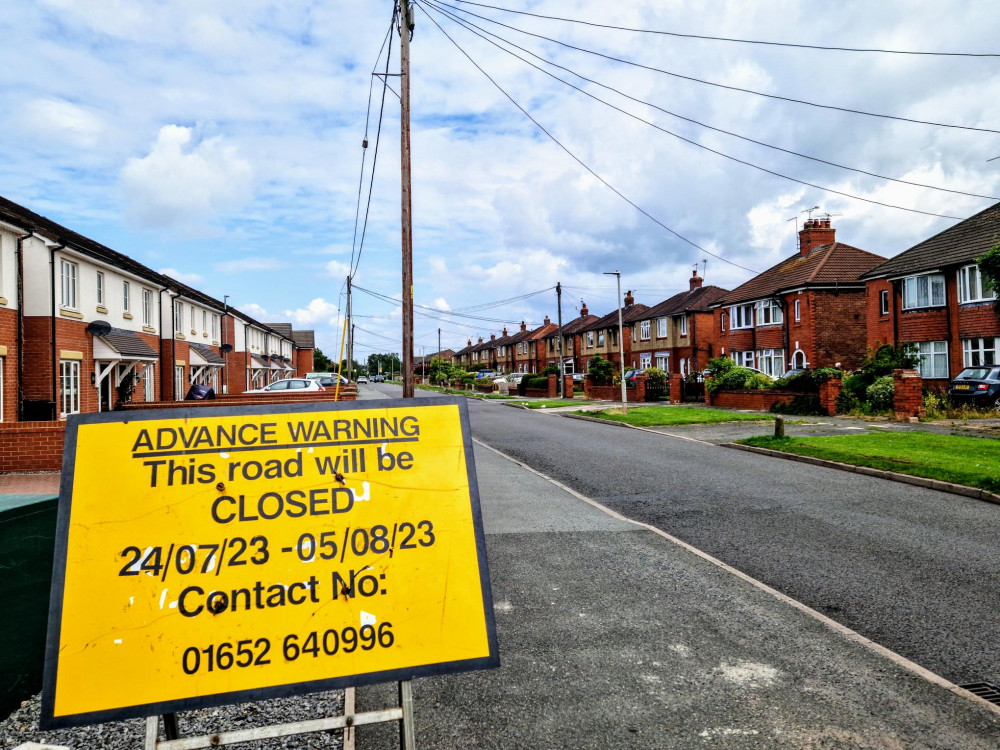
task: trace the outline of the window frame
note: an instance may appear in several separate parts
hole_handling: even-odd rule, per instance
[[[183,323],[184,319],[183,302],[174,301],[174,325],[175,333],[183,335]]]
[[[651,322],[649,319],[640,321],[639,326],[639,339],[642,341],[646,341],[650,340],[651,330]]]
[[[987,295],[980,270],[978,264],[971,264],[958,269],[956,274],[959,303],[964,304],[993,301],[997,298],[995,288]]]
[[[918,347],[919,360],[916,367],[922,378],[927,379],[948,379],[949,375],[948,348],[948,340],[940,340],[938,341],[929,341],[915,342]],[[936,365],[936,358],[943,358],[944,374],[940,374]],[[931,366],[931,374],[925,374],[925,368],[928,361]],[[923,350],[926,345],[931,351],[925,353]],[[936,345],[942,345],[938,351]]]
[[[910,310],[943,307],[947,305],[947,296],[944,275],[939,273],[919,274],[903,278],[901,283],[902,289],[902,310]],[[919,286],[921,281],[925,281],[926,285],[927,304],[920,304],[920,291]],[[934,290],[937,285],[940,289],[940,302],[935,302]],[[911,300],[911,295],[917,298]]]
[[[122,292],[123,308],[123,313],[130,313],[130,282],[127,280],[123,280]]]
[[[594,344],[594,331],[587,331],[587,339],[588,343],[587,344],[588,348],[593,348]]]
[[[783,349],[777,348],[770,349],[760,349],[756,350],[756,355],[757,369],[773,378],[780,378],[784,373],[786,369],[785,364],[785,353]],[[780,366],[776,367],[775,363],[780,363]]]
[[[755,306],[752,302],[743,304],[730,306],[730,330],[739,330],[750,329],[754,327],[754,317]]]
[[[766,299],[755,302],[756,327],[772,326],[784,324],[782,307],[776,300],[770,299]]]
[[[663,339],[668,337],[668,329],[667,318],[668,317],[665,316],[657,318],[657,338]]]
[[[96,287],[97,305],[101,307],[105,307],[105,275],[103,271],[97,271],[96,276]]]
[[[175,364],[174,369],[174,401],[182,401],[186,395],[185,388],[184,366]]]
[[[143,369],[143,394],[145,403],[150,403],[155,401],[155,375],[154,364],[148,362]]]
[[[597,339],[596,346],[600,347],[604,346],[606,338],[604,329],[602,329],[597,332]]]
[[[60,360],[60,418],[64,419],[70,415],[80,413],[81,405],[80,360]]]
[[[145,327],[153,327],[153,290],[142,286],[142,322]]]
[[[801,305],[799,299],[794,299],[794,322],[801,322]]]
[[[60,287],[61,291],[60,304],[61,308],[73,311],[79,311],[79,264],[62,257],[60,260]]]
[[[889,290],[880,290],[879,295],[880,315],[885,316],[889,314]]]
[[[679,320],[679,324],[678,328],[680,336],[688,336],[688,332],[687,315],[682,315],[678,316]]]
[[[1000,337],[975,337],[962,340],[963,368],[972,367],[993,367],[1000,364]],[[986,362],[986,352],[992,352],[992,362]],[[979,355],[979,362],[973,362],[973,354]],[[992,347],[987,349],[986,342],[992,342]],[[974,349],[973,343],[979,343]]]

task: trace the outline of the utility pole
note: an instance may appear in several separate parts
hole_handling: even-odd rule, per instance
[[[401,202],[402,268],[402,336],[403,398],[414,398],[413,325],[412,221],[410,130],[410,35],[413,28],[413,9],[408,0],[399,0],[400,10],[399,28],[401,41],[400,84],[401,118],[401,164],[402,198]]]
[[[562,342],[563,341],[562,328],[561,299],[561,282],[557,282],[556,288],[557,294],[557,306],[558,334],[558,342],[557,351],[559,358],[559,393],[561,399],[565,399],[565,367]]]
[[[442,329],[438,328],[438,351],[437,349],[439,361],[440,360],[442,359],[441,351],[442,353],[441,344],[441,330]]]
[[[351,291],[351,276],[347,275],[346,288],[347,292],[346,303],[347,328],[348,334],[347,357],[347,373],[348,380],[353,380],[352,366],[353,360],[353,352],[354,326],[352,320]]]
[[[622,407],[623,414],[627,414],[627,397],[625,375],[624,352],[623,324],[622,307],[622,298],[620,290],[620,271],[617,270],[612,272],[604,272],[605,275],[615,275],[617,280],[618,306],[619,332],[619,348],[621,372]]]

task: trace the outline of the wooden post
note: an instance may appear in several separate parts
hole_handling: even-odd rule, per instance
[[[402,232],[402,340],[403,398],[414,398],[413,323],[412,224],[411,167],[410,138],[410,32],[412,28],[412,8],[407,0],[400,0],[401,75],[400,90],[401,112],[401,128]]]

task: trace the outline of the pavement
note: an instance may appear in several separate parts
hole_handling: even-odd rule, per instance
[[[475,450],[502,664],[498,669],[414,681],[417,743],[423,748],[996,748],[1000,743],[1000,711],[951,688],[948,683],[668,535],[627,520],[480,443]],[[397,733],[389,725],[357,728],[358,748],[397,747]],[[394,686],[358,688],[357,710],[371,710],[393,704]]]

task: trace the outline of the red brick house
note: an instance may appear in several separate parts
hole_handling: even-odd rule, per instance
[[[871,269],[860,278],[868,284],[867,344],[872,350],[883,344],[916,343],[920,356],[919,371],[928,384],[943,389],[964,367],[1000,363],[1000,318],[996,306],[996,291],[985,288],[975,260],[1000,242],[1000,203],[989,208],[925,240]]]
[[[511,338],[514,351],[513,369],[517,372],[528,373],[536,373],[542,370],[547,365],[546,354],[546,340],[557,328],[546,315],[543,325],[528,331],[526,324],[522,322],[520,331]]]
[[[696,268],[689,282],[689,290],[680,293],[646,310],[645,314],[632,324],[631,367],[645,370],[654,366],[669,374],[685,374],[702,371],[718,349],[718,335],[711,305],[730,292],[717,286],[704,286]]]
[[[861,364],[866,354],[867,294],[861,276],[885,261],[883,257],[837,241],[829,219],[807,220],[799,234],[799,252],[753,278],[717,300],[714,304],[719,355],[727,355],[741,365],[756,368],[776,378],[791,368],[840,366],[851,370]]]
[[[621,322],[624,341],[619,346],[619,311],[618,308],[580,328],[576,335],[579,342],[578,371],[586,372],[591,358],[598,355],[620,366],[623,355],[627,368],[632,358],[632,324],[642,317],[649,308],[643,304],[636,304],[631,291],[626,291],[621,312]]]
[[[571,321],[545,335],[544,341],[545,359],[545,364],[559,364],[561,351],[566,374],[587,371],[581,363],[586,361],[580,358],[585,356],[581,343],[580,331],[600,319],[596,316],[590,315],[586,303],[582,301],[579,316]]]

